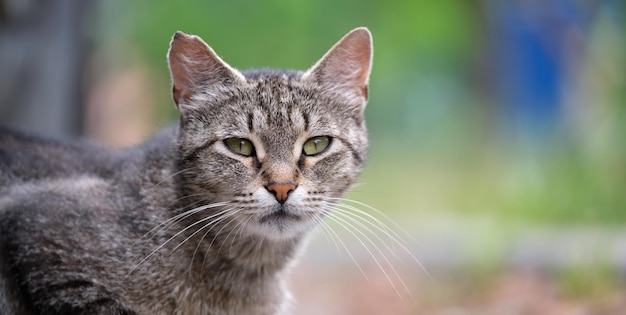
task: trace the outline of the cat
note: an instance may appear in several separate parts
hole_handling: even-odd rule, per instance
[[[84,140],[57,140],[28,135],[5,129],[0,129],[0,314],[290,314],[290,295],[285,284],[288,272],[302,250],[310,233],[354,183],[364,165],[368,143],[364,112],[368,97],[368,82],[372,60],[372,39],[368,28],[360,27],[349,32],[307,71],[265,70],[239,71],[228,65],[199,37],[176,31],[171,41],[168,56],[174,102],[179,112],[179,124],[164,129],[139,146],[127,149],[112,149]]]

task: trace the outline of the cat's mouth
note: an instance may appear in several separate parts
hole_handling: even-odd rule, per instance
[[[296,215],[285,211],[284,207],[281,206],[279,209],[269,214],[262,217],[261,216],[260,222],[263,223],[270,223],[290,221],[299,221],[302,219],[301,216]]]

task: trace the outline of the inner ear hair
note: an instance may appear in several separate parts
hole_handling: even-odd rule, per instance
[[[220,84],[224,85],[238,81],[246,81],[241,73],[222,60],[209,45],[204,42],[200,37],[193,35],[189,35],[179,31],[175,33],[171,41],[168,53],[168,60],[172,83],[173,99],[179,109],[181,109],[181,104],[188,104],[192,95],[200,90],[209,88],[213,85]]]

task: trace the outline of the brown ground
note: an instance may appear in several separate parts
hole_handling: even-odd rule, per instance
[[[469,275],[465,272],[431,272],[432,280],[421,269],[416,269],[412,273],[408,268],[398,271],[412,292],[410,296],[401,284],[396,283],[399,295],[381,271],[375,265],[362,268],[368,276],[369,281],[352,265],[346,264],[330,267],[323,264],[309,262],[305,260],[293,271],[291,287],[297,301],[294,306],[294,314],[305,315],[323,314],[328,315],[371,315],[386,314],[401,315],[405,314],[460,315],[470,314],[493,315],[507,314],[520,315],[551,315],[626,314],[626,286],[622,285],[597,288],[598,284],[581,282],[576,293],[564,286],[561,280],[544,272],[515,270]]]

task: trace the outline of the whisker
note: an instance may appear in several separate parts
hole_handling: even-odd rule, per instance
[[[385,245],[385,248],[391,252],[397,260],[404,263],[404,262],[396,253],[391,246],[393,245],[399,242],[399,241],[393,238],[386,230],[381,228],[377,225],[360,216],[359,215],[337,207],[333,207],[333,213],[336,215],[340,215],[345,218],[349,219],[367,232],[368,232],[373,236],[381,243]],[[388,237],[393,243],[389,244],[384,240],[373,230],[367,225],[363,223],[364,222],[375,228],[380,231]]]
[[[200,247],[203,243],[205,238],[216,225],[220,222],[225,220],[226,219],[234,217],[235,214],[240,211],[236,211],[228,215],[224,215],[217,219],[205,225],[199,229],[193,234],[195,234],[206,228],[207,226],[212,225],[209,229],[206,230],[206,231],[198,242],[192,256],[189,272],[191,274],[192,267],[195,260],[195,257]],[[203,260],[203,266],[206,259],[206,255],[208,255],[208,250]],[[208,248],[212,247],[213,241],[209,244]],[[234,207],[233,209],[230,210],[234,210]]]
[[[156,188],[158,188],[158,186],[162,184],[168,180],[178,175],[196,168],[197,167],[188,167],[190,168],[183,169],[176,172],[164,178],[160,181],[156,183],[151,187],[148,188],[148,190],[152,190]]]
[[[221,243],[219,249],[218,247],[218,252],[222,252],[221,251],[224,245],[228,239],[232,234],[235,230],[239,228],[243,222],[244,221],[240,221],[232,228],[231,228],[227,235],[224,237]],[[232,250],[232,245],[234,241],[234,237],[231,241],[231,247],[230,247]],[[230,222],[226,224],[222,229],[224,228],[232,222]],[[242,209],[238,211],[243,211],[243,209]]]
[[[372,216],[361,210],[348,205],[340,204],[334,205],[336,212],[345,215],[351,215],[356,223],[358,218],[363,222],[367,223],[374,228],[384,234],[394,243],[398,246],[415,261],[430,279],[433,279],[428,271],[418,258],[414,256],[412,252],[406,247],[406,241],[402,240],[399,235],[395,233],[391,234],[389,232],[391,229],[385,225],[382,221],[378,221],[376,225],[365,218],[359,216],[359,214],[367,215],[367,217],[372,217]],[[368,228],[362,223],[358,223],[364,228],[374,235],[378,240],[385,244],[386,244],[375,232]],[[389,245],[385,245],[399,261],[403,262],[395,252]],[[352,213],[346,210],[357,211],[357,213]]]
[[[325,224],[324,223],[322,218],[316,215],[307,213],[307,217],[314,221],[318,226],[322,226],[322,232],[328,244],[333,243],[338,255],[341,255],[341,251],[337,242],[333,236],[329,233],[327,225]]]
[[[341,226],[347,231],[355,237],[355,238],[365,249],[368,252],[396,292],[397,295],[402,298],[402,296],[399,291],[394,282],[386,271],[384,267],[371,250],[361,238],[362,236],[372,247],[380,254],[404,288],[409,294],[413,298],[410,291],[398,273],[389,260],[384,254],[382,250],[364,233],[357,228],[349,222],[330,211],[327,212],[327,217],[335,222]],[[361,236],[360,238],[355,231],[359,233]]]
[[[346,198],[326,197],[326,199],[338,201],[343,202],[353,203],[364,207],[374,212],[379,215],[385,219],[390,223],[397,229],[403,233],[404,235],[414,241],[413,235],[409,233],[403,228],[395,221],[383,212],[369,205],[359,201],[351,199]]]
[[[209,204],[194,208],[179,214],[162,222],[143,235],[132,244],[133,247],[137,245],[141,241],[149,235],[152,234],[152,237],[146,240],[146,242],[151,240],[159,233],[170,226],[187,218],[192,215],[207,209],[224,206],[230,204],[227,202],[222,202],[218,203]]]
[[[224,214],[231,210],[229,209],[224,209],[224,210],[197,221],[178,232],[164,242],[156,248],[139,262],[137,265],[132,268],[124,278],[124,279],[138,268],[143,263],[166,245],[172,240],[192,227],[205,221]],[[196,211],[193,213],[196,213],[203,210],[208,209],[210,205],[206,205],[208,206],[199,207],[189,211]],[[200,208],[202,210],[196,210]]]
[[[232,222],[236,220],[233,218],[235,214],[242,211],[242,209],[237,209],[233,214],[223,219],[230,218],[231,218],[231,220],[222,226],[219,231],[217,231],[208,246],[208,248],[211,248],[215,242],[218,237],[225,228],[232,223]],[[204,256],[202,266],[204,266],[206,262],[208,255],[211,252],[207,250],[207,251]],[[204,239],[210,230],[211,229],[204,234],[203,239]],[[220,245],[220,249],[221,251],[221,247]]]
[[[205,193],[197,193],[195,194],[190,194],[182,196],[174,200],[174,204],[175,203],[188,199],[196,197],[204,197],[208,198],[214,195],[210,195],[210,196]],[[205,201],[201,199],[193,202],[192,204],[196,204]]]
[[[366,280],[370,283],[372,283],[371,282],[369,278],[350,250],[349,248],[337,233],[324,221],[320,219],[319,222],[322,227],[323,228],[331,233],[331,235],[335,235],[334,236],[333,238],[337,240],[341,245],[344,249],[348,255],[357,267]]]
[[[406,240],[403,238],[385,223],[381,220],[372,215],[367,212],[356,207],[348,204],[340,203],[332,205],[335,207],[340,207],[347,210],[350,210],[364,216],[378,224],[378,229],[388,237],[396,239],[398,243],[402,243],[407,244]],[[387,220],[395,225],[395,221],[388,217],[387,216]],[[373,223],[372,226],[376,226]]]
[[[205,228],[212,225],[214,226],[218,223],[222,221],[227,218],[234,216],[240,210],[235,210],[235,212],[233,208],[227,208],[217,214],[221,215],[216,219],[206,224],[197,230],[187,237],[171,250],[171,253],[175,252],[181,246],[187,241],[198,233]],[[195,222],[177,234],[177,235],[191,227],[203,222],[207,220],[212,218],[214,216],[210,216],[199,220]]]
[[[188,213],[195,211],[199,207],[196,207],[173,217],[169,218],[158,224],[153,228],[144,234],[133,243],[134,247],[138,242],[142,240],[149,235],[154,234],[149,240],[153,239],[156,235],[166,228],[174,221],[179,221],[178,219],[184,216]],[[189,206],[194,206],[202,201],[198,201],[189,205],[180,207],[170,210],[172,212],[177,212]],[[163,227],[160,229],[158,228]]]
[[[244,229],[250,220],[252,220],[252,217],[247,217],[246,220],[241,221],[233,228],[224,241],[223,245],[231,234],[235,229],[237,230],[231,239],[230,245],[229,248],[229,252],[232,256],[232,250],[234,245],[234,241],[239,237],[237,236],[243,236],[243,233]]]

